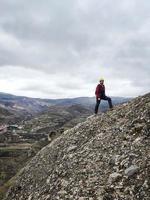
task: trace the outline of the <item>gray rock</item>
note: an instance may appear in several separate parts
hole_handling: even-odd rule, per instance
[[[129,177],[133,175],[138,172],[139,168],[137,167],[139,166],[133,165],[131,166],[125,170],[125,175]]]
[[[110,174],[108,181],[109,184],[110,182],[110,184],[116,181],[123,176],[119,173],[115,173],[117,172]]]
[[[78,147],[74,145],[72,146],[70,146],[67,150],[67,152],[69,152],[74,150]]]
[[[109,164],[113,166],[116,165],[119,157],[119,155],[114,155],[114,157],[113,155],[109,161]]]
[[[31,194],[28,198],[28,200],[32,200],[32,196]]]

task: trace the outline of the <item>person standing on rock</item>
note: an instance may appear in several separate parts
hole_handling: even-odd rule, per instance
[[[99,82],[100,82],[97,86],[95,92],[96,98],[95,113],[96,115],[98,112],[98,110],[100,103],[101,100],[107,100],[109,105],[109,108],[112,109],[113,107],[112,103],[111,98],[105,95],[105,90],[104,79],[102,78],[100,78]]]

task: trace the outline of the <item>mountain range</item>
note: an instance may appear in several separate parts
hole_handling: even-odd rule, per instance
[[[9,123],[13,123],[18,122],[24,119],[31,119],[31,117],[36,115],[37,114],[47,110],[49,106],[69,106],[78,104],[84,106],[82,107],[90,109],[92,112],[94,109],[95,101],[95,97],[82,97],[74,98],[54,99],[49,99],[31,98],[23,96],[17,96],[10,94],[0,92],[0,125],[4,122]],[[112,97],[113,104],[115,105],[129,101],[132,98],[116,97]],[[108,106],[106,102],[102,101],[100,106],[101,111],[106,111]]]

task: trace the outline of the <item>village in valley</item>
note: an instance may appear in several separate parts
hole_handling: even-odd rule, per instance
[[[22,137],[16,133],[18,132],[18,131],[22,129],[22,127],[17,125],[9,125],[3,124],[5,125],[1,125],[0,128],[0,143],[3,143],[3,145],[6,141],[6,143],[11,142],[9,143],[18,142],[20,141]]]
[[[5,124],[0,126],[0,143],[3,147],[4,144],[5,146],[10,144],[17,143],[22,143],[29,142],[29,143],[33,142],[33,139],[35,142],[35,139],[40,139],[45,138],[45,139],[48,137],[44,134],[39,133],[38,136],[36,132],[36,136],[35,138],[33,131],[35,130],[31,130],[32,133],[27,133],[29,132],[23,129],[25,128],[21,125],[14,124],[10,125],[7,125]]]

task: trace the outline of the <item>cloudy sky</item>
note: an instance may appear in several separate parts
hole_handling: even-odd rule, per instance
[[[0,0],[0,91],[19,95],[23,95],[32,97],[51,98],[77,97],[80,96],[94,96],[94,91],[100,77],[104,77],[105,81],[107,95],[114,96],[137,96],[146,93],[150,91],[150,1],[132,0],[42,0]]]

